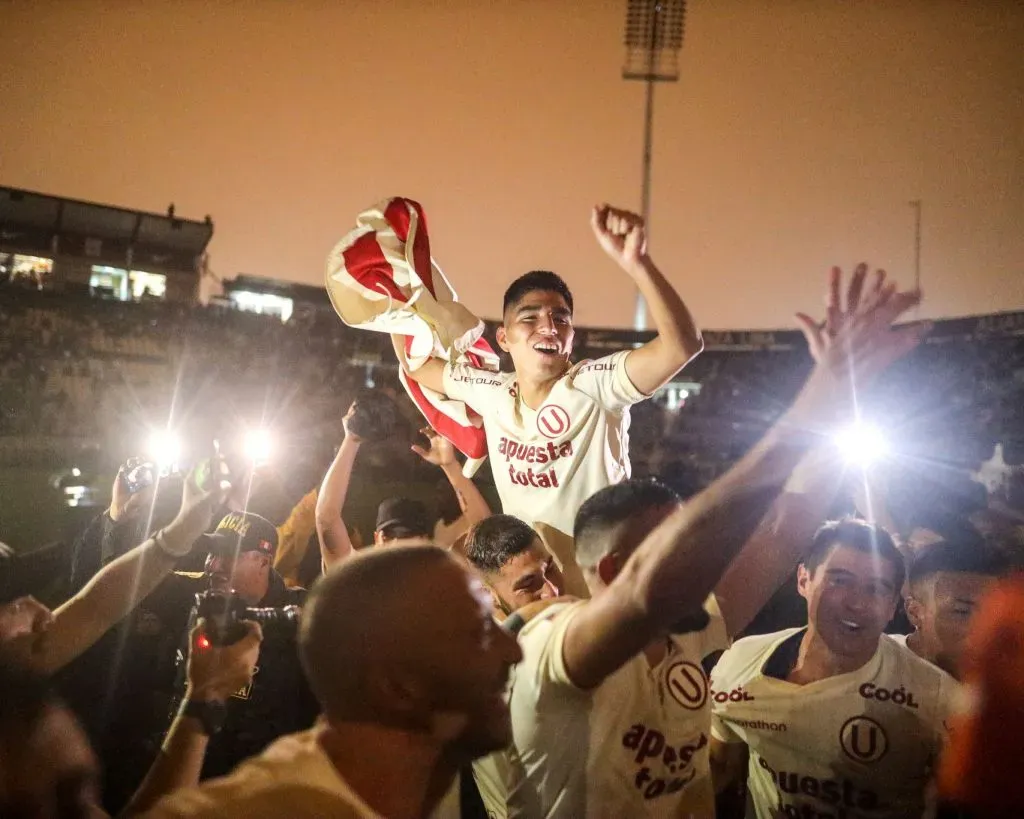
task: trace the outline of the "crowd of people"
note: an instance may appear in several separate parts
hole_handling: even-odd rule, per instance
[[[495,340],[512,367],[500,374],[436,358],[411,364],[395,337],[396,364],[413,383],[472,409],[483,421],[494,493],[467,475],[452,444],[428,426],[417,432],[396,394],[366,393],[330,337],[253,317],[156,305],[109,305],[79,318],[35,304],[4,305],[4,320],[40,341],[5,364],[4,380],[24,379],[26,407],[69,377],[105,385],[68,399],[95,423],[125,399],[105,377],[142,405],[170,386],[155,381],[151,398],[115,368],[120,359],[171,369],[210,423],[224,421],[230,407],[263,405],[268,381],[291,396],[278,404],[290,422],[338,437],[333,459],[316,467],[317,480],[277,525],[256,509],[260,464],[214,448],[175,479],[143,459],[126,461],[113,482],[110,505],[77,537],[67,571],[68,599],[51,610],[29,595],[0,604],[0,816],[303,817],[817,817],[1016,816],[1024,793],[1014,778],[1020,751],[1008,742],[985,770],[985,791],[963,783],[994,707],[1019,718],[1020,700],[992,682],[993,654],[1020,665],[1020,640],[1006,640],[1021,528],[1012,445],[1020,383],[952,394],[948,412],[922,413],[923,396],[894,389],[921,369],[943,388],[944,356],[929,349],[925,323],[900,323],[922,298],[862,264],[848,278],[831,271],[825,316],[800,316],[803,349],[728,361],[709,355],[691,312],[647,252],[644,222],[627,211],[599,205],[590,220],[598,244],[647,299],[656,333],[642,345],[574,363],[574,303],[566,282],[550,271],[527,272],[506,289]],[[962,486],[909,503],[897,490],[898,474],[844,466],[831,434],[859,417],[867,398],[905,425],[908,453],[931,437],[933,462],[972,464],[981,500],[960,502]],[[414,466],[406,476],[430,475],[455,503],[446,514],[410,494],[382,498],[370,528],[352,522],[350,493],[378,481],[380,451],[393,474],[399,448]],[[672,414],[649,399],[682,372],[702,388],[683,413]],[[1021,349],[1007,344],[1003,360],[976,359],[992,380],[1021,362]],[[673,479],[632,475],[637,446]],[[785,591],[807,604],[784,617],[765,614]],[[16,408],[9,429],[48,429]],[[318,426],[318,414],[347,406],[338,426]],[[948,423],[962,424],[962,442],[939,439]],[[659,449],[686,452],[676,473]],[[0,571],[18,573],[19,559],[5,554]],[[171,487],[176,510],[160,514]],[[970,415],[983,398],[991,415]]]

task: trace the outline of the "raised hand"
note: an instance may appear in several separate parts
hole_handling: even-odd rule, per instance
[[[164,551],[181,556],[187,554],[195,542],[210,526],[214,511],[222,504],[233,487],[226,479],[223,462],[218,455],[210,460],[206,468],[193,470],[185,477],[181,505],[177,515],[172,522],[159,533]],[[200,471],[207,471],[206,475],[200,475]]]
[[[353,402],[342,420],[346,439],[358,444],[363,442],[363,439],[357,434],[350,429],[350,420],[354,417],[356,410],[356,403]]]
[[[646,229],[642,217],[629,211],[612,207],[607,204],[594,206],[591,216],[591,227],[600,245],[609,256],[627,272],[631,272],[647,254]]]
[[[200,620],[190,633],[190,650],[186,666],[189,700],[225,702],[230,696],[244,687],[251,681],[258,658],[262,639],[262,630],[258,623],[251,621],[241,621],[247,630],[246,635],[232,645],[222,646],[212,644],[205,634],[204,621]]]
[[[112,489],[112,498],[108,513],[111,520],[116,522],[122,519],[130,519],[152,504],[156,489],[155,485],[146,486],[135,493],[129,492],[126,476],[133,468],[141,463],[141,459],[132,458],[120,467],[114,481]]]
[[[428,438],[430,444],[429,451],[417,445],[412,445],[411,450],[427,462],[442,468],[457,464],[454,445],[430,427],[426,427],[420,430],[421,434]]]
[[[917,346],[931,327],[927,324],[893,326],[898,319],[922,301],[919,291],[900,291],[895,283],[887,280],[885,271],[877,270],[868,282],[868,265],[861,263],[856,269],[847,288],[846,305],[841,304],[842,274],[838,267],[831,269],[825,321],[818,323],[805,314],[796,314],[816,364],[815,369],[794,405],[793,411],[823,412],[828,405],[838,411],[840,402],[852,402],[855,391],[865,387],[880,373]]]

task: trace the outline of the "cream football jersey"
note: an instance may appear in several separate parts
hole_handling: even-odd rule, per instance
[[[713,596],[705,604],[711,620],[703,630],[669,638],[667,655],[653,668],[641,652],[593,690],[579,690],[568,678],[563,660],[563,642],[570,621],[587,602],[552,606],[525,626],[519,637],[524,656],[513,673],[510,703],[513,727],[513,745],[509,755],[508,816],[517,819],[636,819],[648,817],[714,816],[714,795],[710,777],[709,758],[711,710],[709,684],[701,665],[703,658],[727,646],[726,629]]]
[[[945,724],[957,685],[951,677],[883,634],[873,658],[858,670],[800,686],[762,673],[766,662],[789,638],[800,640],[804,629],[794,629],[739,640],[722,656],[712,673],[713,733],[722,742],[745,742],[749,749],[748,789],[757,818],[798,817],[857,819],[890,819],[921,816],[925,811],[926,793],[945,734]]]
[[[598,360],[577,363],[556,383],[542,406],[532,410],[519,398],[515,373],[493,373],[465,366],[446,365],[444,372],[445,394],[463,401],[483,417],[494,479],[504,512],[532,524],[540,522],[571,537],[575,514],[584,501],[600,489],[627,479],[631,473],[628,455],[629,406],[648,397],[633,386],[625,371],[626,350]]]

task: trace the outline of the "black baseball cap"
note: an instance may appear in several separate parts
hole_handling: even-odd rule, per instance
[[[395,497],[384,500],[379,506],[376,521],[376,531],[382,531],[393,528],[399,527],[410,537],[421,536],[431,536],[433,532],[433,526],[429,519],[425,506],[419,501],[407,498]]]
[[[248,551],[257,551],[273,556],[276,552],[278,541],[277,529],[270,521],[258,515],[247,512],[235,512],[223,517],[212,534],[205,535],[202,540],[207,550],[212,554],[223,556],[229,556]]]

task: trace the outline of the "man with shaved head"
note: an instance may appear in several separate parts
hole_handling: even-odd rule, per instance
[[[325,717],[312,730],[285,737],[226,777],[170,797],[152,815],[158,817],[382,817],[410,819],[429,816],[453,783],[459,767],[479,756],[506,746],[511,738],[509,714],[503,696],[509,670],[521,657],[517,644],[492,619],[490,596],[479,580],[441,549],[422,547],[394,547],[360,554],[331,570],[315,587],[305,607],[300,636],[300,656]]]

